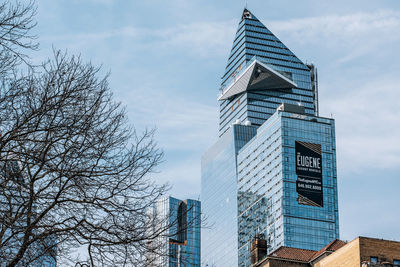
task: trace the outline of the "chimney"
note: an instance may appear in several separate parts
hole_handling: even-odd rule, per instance
[[[258,262],[264,258],[267,254],[267,242],[266,242],[264,234],[257,234],[251,244],[251,263],[254,264]]]

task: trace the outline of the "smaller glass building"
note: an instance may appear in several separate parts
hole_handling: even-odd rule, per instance
[[[153,211],[153,215],[158,219],[155,221],[161,223],[167,230],[158,240],[160,246],[158,252],[154,255],[150,255],[151,263],[147,266],[172,267],[183,267],[187,266],[200,267],[201,256],[200,251],[201,239],[200,235],[201,223],[201,208],[200,201],[191,199],[181,200],[171,197],[165,197],[158,201]]]

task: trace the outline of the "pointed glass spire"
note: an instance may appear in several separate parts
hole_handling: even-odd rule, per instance
[[[242,14],[227,63],[224,75],[222,75],[220,93],[218,99],[220,103],[220,137],[224,134],[234,122],[238,120],[243,123],[249,121],[256,127],[261,125],[276,111],[277,107],[284,103],[304,106],[306,114],[317,115],[317,97],[315,75],[312,75],[314,68],[306,65],[299,59],[262,23],[246,7]]]
[[[224,75],[222,77],[221,84],[224,88],[243,69],[246,67],[249,62],[255,57],[264,63],[268,64],[275,70],[284,72],[281,67],[295,67],[301,69],[308,70],[308,68],[261,22],[249,10],[245,8],[243,12],[228,60]]]

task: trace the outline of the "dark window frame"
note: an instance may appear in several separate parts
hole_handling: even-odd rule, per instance
[[[375,256],[370,256],[370,263],[378,263],[379,262],[379,258]]]

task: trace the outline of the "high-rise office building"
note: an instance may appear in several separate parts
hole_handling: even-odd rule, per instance
[[[164,231],[156,242],[156,253],[148,256],[148,264],[145,266],[170,267],[200,267],[200,249],[201,239],[200,235],[201,221],[200,213],[201,209],[200,205],[200,201],[191,199],[181,200],[171,197],[166,197],[159,200],[152,211],[153,215],[156,219],[157,229],[163,228],[168,230]]]
[[[220,104],[220,123],[219,140],[203,155],[201,197],[203,213],[211,227],[202,231],[202,255],[203,263],[213,266],[248,266],[250,262],[250,244],[255,235],[264,235],[267,241],[268,250],[272,251],[282,246],[319,250],[333,240],[339,238],[336,171],[335,137],[334,120],[318,116],[318,98],[315,66],[304,64],[249,11],[245,9],[241,19],[225,73],[222,79],[221,93],[218,99]]]

